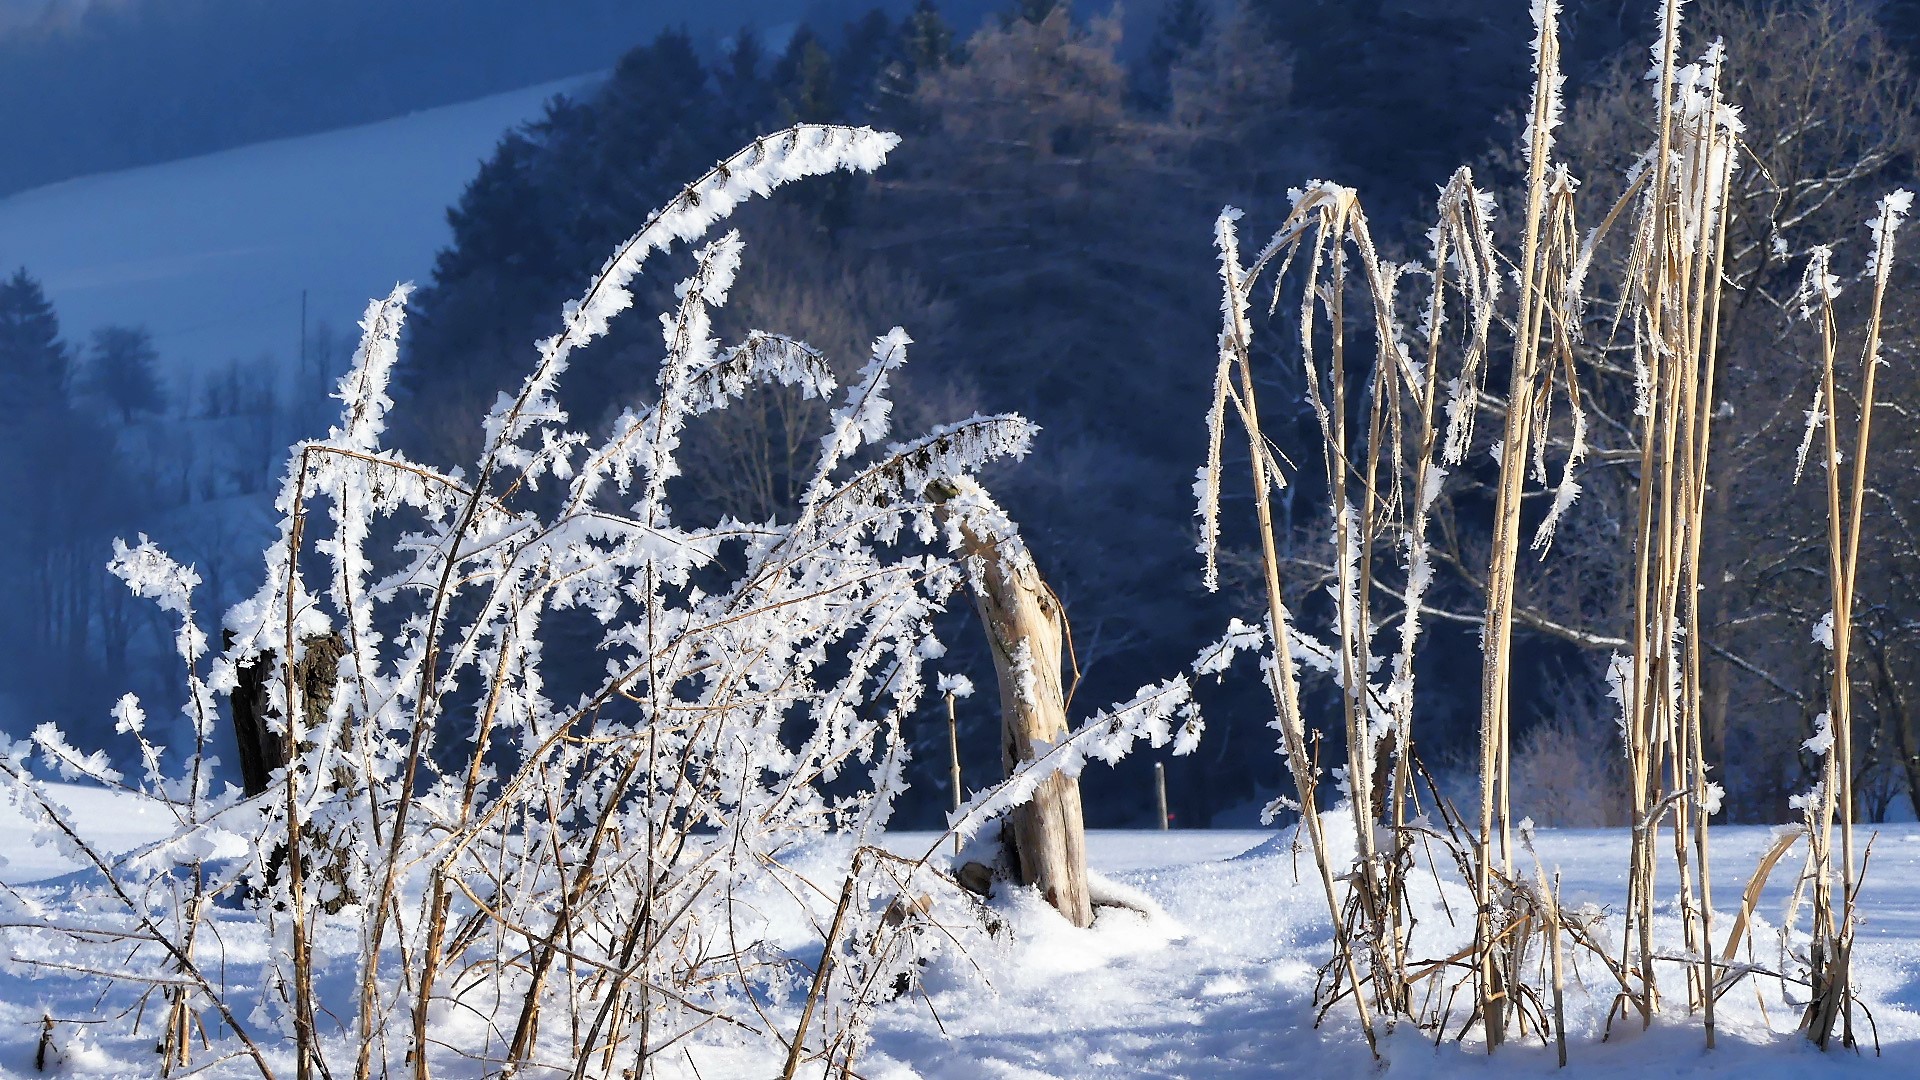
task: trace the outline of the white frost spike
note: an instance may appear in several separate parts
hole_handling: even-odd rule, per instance
[[[1802,743],[1802,748],[1818,757],[1825,757],[1833,747],[1835,740],[1830,714],[1823,711],[1814,718],[1814,734]]]
[[[1535,33],[1531,46],[1533,56],[1532,73],[1537,76],[1545,72],[1544,100],[1536,101],[1534,113],[1529,115],[1521,143],[1524,159],[1531,165],[1537,135],[1544,153],[1550,157],[1553,148],[1552,132],[1560,126],[1563,110],[1563,93],[1565,78],[1559,67],[1557,29],[1561,11],[1560,0],[1533,0],[1530,11]],[[1540,130],[1535,132],[1536,117],[1541,121]]]
[[[1675,0],[1670,4],[1660,5],[1658,20],[1659,37],[1651,47],[1652,65],[1645,77],[1657,84],[1666,70],[1671,70],[1675,65],[1675,54],[1672,47],[1677,46],[1679,25],[1683,22],[1682,9],[1685,5],[1685,0]]]
[[[637,520],[655,529],[668,527],[664,484],[680,474],[677,456],[684,427],[690,416],[690,383],[695,373],[713,364],[720,344],[711,337],[711,309],[724,305],[740,266],[743,247],[738,231],[731,231],[697,251],[695,273],[677,285],[678,310],[661,318],[666,357],[656,378],[661,391],[660,403],[642,425],[635,457],[644,475],[643,497],[633,510]]]
[[[1842,290],[1839,278],[1831,272],[1832,245],[1816,245],[1809,250],[1808,261],[1799,287],[1788,303],[1799,308],[1799,315],[1802,320],[1811,320],[1817,312],[1830,308],[1831,302],[1839,297]],[[1877,219],[1869,224],[1878,227]]]
[[[832,411],[828,433],[822,437],[823,452],[806,503],[810,505],[825,492],[831,472],[850,454],[861,446],[877,443],[888,435],[892,405],[887,395],[890,375],[906,363],[906,347],[913,342],[904,329],[897,326],[873,343],[870,359],[853,381],[846,404]]]
[[[1872,276],[1875,283],[1874,317],[1877,323],[1880,312],[1881,299],[1892,268],[1895,237],[1906,216],[1910,212],[1914,198],[1913,193],[1905,189],[1898,189],[1882,197],[1876,216],[1867,223],[1875,246],[1872,268]],[[1869,354],[1865,358],[1865,366],[1869,371],[1883,361],[1881,356],[1882,336],[1877,333],[1869,334]]]
[[[370,302],[359,324],[363,334],[348,373],[342,377],[334,396],[346,405],[341,426],[333,429],[328,441],[343,448],[366,453],[376,449],[385,426],[385,416],[393,403],[387,393],[393,367],[398,362],[398,342],[405,318],[405,307],[413,286],[405,283],[397,285],[385,299]]]
[[[1834,644],[1835,614],[1830,610],[1821,616],[1812,629],[1812,640],[1829,651],[1833,650]]]
[[[1429,464],[1419,498],[1419,510],[1424,511],[1430,510],[1442,492],[1445,480],[1449,474],[1447,469],[1437,464]]]
[[[1824,403],[1824,387],[1816,387],[1812,407],[1805,412],[1806,422],[1802,441],[1796,455],[1796,466],[1793,479],[1796,486],[1802,478],[1807,460],[1817,431],[1825,420]]]
[[[1630,750],[1632,741],[1630,732],[1631,686],[1633,678],[1633,662],[1632,657],[1616,652],[1610,659],[1605,677],[1608,688],[1608,697],[1616,703],[1618,710],[1616,721],[1623,743]]]
[[[1912,208],[1914,196],[1909,189],[1897,189],[1882,198],[1875,217],[1866,222],[1877,251],[1890,247],[1897,231]]]
[[[1531,545],[1532,549],[1541,552],[1543,558],[1551,544],[1557,528],[1565,513],[1579,496],[1582,489],[1574,473],[1587,454],[1587,418],[1584,410],[1575,402],[1572,408],[1572,435],[1567,457],[1548,513],[1541,523]]]
[[[1231,206],[1225,208],[1215,222],[1215,243],[1219,253],[1222,290],[1223,327],[1218,340],[1213,395],[1207,417],[1208,455],[1206,464],[1198,473],[1195,489],[1198,505],[1196,514],[1201,520],[1199,551],[1206,557],[1202,583],[1209,592],[1218,591],[1218,551],[1220,491],[1226,410],[1229,398],[1233,397],[1232,378],[1234,364],[1246,344],[1246,296],[1235,225],[1242,212]]]
[[[142,534],[137,546],[130,548],[117,538],[113,541],[114,558],[107,568],[137,596],[154,601],[161,609],[179,618],[174,648],[186,671],[188,698],[183,707],[196,747],[196,756],[211,736],[217,713],[211,690],[202,677],[200,666],[207,652],[207,639],[194,618],[192,596],[201,579],[192,568],[180,565]],[[159,749],[144,736],[144,717],[130,694],[116,707],[116,718],[139,743],[143,758],[147,761],[150,780],[158,783]]]
[[[1264,628],[1248,624],[1235,617],[1229,622],[1227,630],[1220,640],[1201,650],[1192,665],[1193,672],[1200,675],[1224,673],[1238,653],[1260,650],[1269,640]]]
[[[121,697],[112,710],[112,715],[116,718],[115,732],[127,734],[136,734],[144,731],[146,719],[137,699],[133,694],[126,694]]]
[[[163,610],[173,614],[185,615],[190,609],[192,591],[200,582],[200,578],[192,569],[181,566],[149,540],[145,534],[140,534],[137,546],[129,548],[124,542],[116,539],[113,543],[114,558],[109,565],[110,572],[123,581],[134,595],[151,600]]]
[[[568,364],[572,352],[604,334],[612,318],[632,304],[628,284],[653,252],[697,237],[752,196],[765,195],[787,182],[840,170],[865,173],[876,169],[899,141],[898,136],[865,128],[799,125],[786,132],[758,140],[683,190],[612,255],[579,300],[568,303],[561,332],[539,344],[540,362],[515,398],[503,398],[484,422],[486,445],[494,451],[518,440],[533,424],[558,413],[550,393]]]
[[[1705,785],[1700,805],[1701,812],[1710,817],[1720,814],[1724,800],[1725,790],[1719,783],[1709,783]]]

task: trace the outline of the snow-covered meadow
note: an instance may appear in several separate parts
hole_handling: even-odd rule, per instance
[[[1377,1072],[1349,1015],[1336,1009],[1315,1029],[1314,974],[1330,950],[1330,927],[1310,877],[1311,857],[1291,851],[1292,831],[1095,832],[1089,835],[1089,861],[1114,887],[1108,891],[1150,911],[1103,907],[1092,930],[1075,930],[1031,893],[1003,892],[992,903],[1012,932],[940,958],[925,977],[926,994],[884,1003],[871,1019],[873,1042],[854,1067],[863,1077],[1010,1080],[1089,1077],[1228,1078],[1373,1075]],[[1647,1033],[1630,1021],[1601,1042],[1609,998],[1606,973],[1577,962],[1569,1004],[1571,1076],[1592,1077],[1743,1075],[1758,1078],[1909,1074],[1920,1062],[1920,827],[1904,823],[1879,831],[1869,872],[1855,971],[1878,1028],[1881,1051],[1818,1053],[1795,1033],[1798,1012],[1782,1002],[1778,980],[1752,977],[1722,998],[1720,1047],[1705,1051],[1697,1019],[1669,1012]],[[44,1013],[99,1017],[99,1025],[56,1025],[50,1050],[54,1075],[109,1078],[153,1069],[153,1020],[136,1036],[124,997],[101,997],[90,979],[50,971],[35,979],[14,971],[0,977],[0,1076],[34,1077]],[[1557,1074],[1554,1052],[1535,1038],[1516,1042],[1489,1059],[1474,1032],[1462,1043],[1442,1042],[1405,1027],[1382,1041],[1383,1070],[1396,1075],[1467,1077]],[[1565,906],[1616,910],[1624,900],[1625,831],[1540,830],[1535,845],[1547,873],[1560,872]],[[62,784],[54,789],[101,845],[128,851],[164,831],[131,800],[99,789]],[[658,1059],[658,1076],[716,1078],[778,1075],[779,1061],[710,1030]],[[50,848],[37,846],[19,816],[0,810],[1,877],[29,897],[54,888],[75,865]],[[1714,834],[1723,881],[1743,884],[1773,836],[1767,827],[1726,827]],[[1766,968],[1797,869],[1798,847],[1776,869],[1761,899],[1755,963]],[[803,914],[790,900],[773,919],[798,959],[811,964],[830,900],[817,898]],[[224,948],[249,955],[263,947],[233,911],[215,915]],[[935,840],[928,833],[888,835],[888,848],[917,857]],[[472,1016],[449,1024],[480,1050],[491,1018]],[[1419,893],[1423,919],[1447,919],[1430,885]],[[1716,925],[1729,925],[1738,896],[1718,901]],[[808,851],[793,861],[836,865],[842,859]],[[799,1002],[769,1008],[791,1028]],[[232,1061],[212,1074],[246,1075],[251,1066]],[[1454,915],[1469,898],[1450,889]],[[472,1076],[498,1073],[475,1062]]]

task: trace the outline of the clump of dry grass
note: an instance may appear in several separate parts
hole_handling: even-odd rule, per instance
[[[1661,6],[1650,124],[1657,136],[1634,162],[1624,194],[1590,227],[1580,224],[1577,179],[1553,157],[1561,106],[1556,3],[1536,4],[1535,83],[1523,147],[1528,176],[1515,253],[1501,252],[1491,231],[1492,201],[1462,168],[1442,191],[1428,262],[1405,268],[1380,259],[1355,192],[1323,181],[1295,193],[1293,212],[1250,263],[1242,263],[1233,208],[1218,221],[1225,313],[1200,508],[1212,585],[1226,418],[1238,417],[1247,435],[1267,604],[1268,669],[1282,742],[1337,933],[1327,1000],[1350,995],[1370,1041],[1377,1016],[1449,1029],[1452,995],[1430,992],[1450,969],[1471,972],[1471,1017],[1492,1050],[1517,1026],[1564,1038],[1559,1022],[1563,940],[1600,959],[1618,985],[1614,1011],[1651,1019],[1662,1007],[1661,971],[1681,968],[1689,1010],[1701,1014],[1707,1045],[1715,1043],[1715,1001],[1747,970],[1715,958],[1710,820],[1721,799],[1704,750],[1701,679],[1701,539],[1706,520],[1723,276],[1743,124],[1720,90],[1725,56],[1717,43],[1692,64],[1681,62],[1679,0]],[[1632,841],[1618,950],[1602,945],[1599,927],[1568,918],[1543,867],[1515,868],[1511,701],[1516,586],[1523,546],[1547,556],[1560,522],[1579,494],[1588,423],[1583,401],[1609,349],[1632,355],[1638,471],[1628,655],[1616,657],[1610,675],[1620,704]],[[1484,447],[1496,479],[1484,587],[1478,801],[1469,820],[1433,795],[1419,815],[1412,662],[1431,573],[1430,510],[1448,476]],[[1286,291],[1299,297],[1296,352],[1321,438],[1331,517],[1327,566],[1335,609],[1328,643],[1302,630],[1287,610],[1270,498],[1285,477],[1262,432],[1254,394],[1252,297],[1268,281],[1275,311]],[[1835,1015],[1849,1016],[1845,971],[1857,883],[1845,767],[1808,802],[1808,832],[1815,855],[1812,1037],[1824,1046]],[[1880,305],[1904,193],[1889,198],[1876,225],[1875,293],[1856,446],[1842,455],[1827,424],[1834,596],[1834,758],[1846,762],[1846,639],[1861,520]],[[1339,686],[1346,757],[1339,773],[1358,844],[1353,867],[1333,865],[1319,817],[1309,724],[1301,714],[1294,661],[1324,670]],[[1440,960],[1419,960],[1404,895],[1415,844],[1435,839],[1446,849],[1477,904],[1472,947]],[[1667,844],[1681,907],[1685,960],[1662,958],[1652,942],[1656,887]],[[1617,299],[1603,342],[1586,341],[1591,276],[1613,271],[1603,295]],[[1835,918],[1825,837],[1837,812],[1842,836],[1841,915]],[[1409,330],[1398,311],[1408,282],[1426,281],[1420,324]],[[1625,229],[1624,261],[1596,266],[1604,237]],[[1530,486],[1546,497],[1529,541],[1521,526]],[[1529,957],[1550,956],[1550,990],[1530,981]],[[1834,401],[1830,303],[1826,382],[1819,400]],[[1498,417],[1498,435],[1476,439],[1479,413]],[[1851,497],[1843,515],[1841,462],[1852,462]],[[1730,957],[1747,922],[1743,916],[1722,955]],[[1377,639],[1391,620],[1399,631],[1390,647]],[[1363,317],[1345,310],[1351,298],[1363,298]],[[1423,1005],[1410,991],[1431,978]],[[1509,269],[1517,292],[1501,293]]]

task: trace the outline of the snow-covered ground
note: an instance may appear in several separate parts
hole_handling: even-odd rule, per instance
[[[1104,911],[1092,932],[1077,932],[1033,901],[1016,901],[1021,939],[1003,955],[980,958],[991,985],[956,978],[931,995],[938,1022],[924,1004],[887,1015],[866,1066],[867,1076],[1032,1080],[1039,1077],[1179,1077],[1366,1076],[1376,1072],[1349,1011],[1336,1007],[1320,1030],[1312,1026],[1315,968],[1330,952],[1330,930],[1309,854],[1294,860],[1290,835],[1238,832],[1099,833],[1090,838],[1090,862],[1116,881],[1150,895],[1166,916],[1148,920],[1123,911]],[[1603,1044],[1608,976],[1589,962],[1578,967],[1592,994],[1569,993],[1571,1072],[1581,1077],[1842,1076],[1864,1071],[1909,1076],[1920,1063],[1920,827],[1901,825],[1880,830],[1867,880],[1865,918],[1856,955],[1857,981],[1877,1020],[1883,1055],[1821,1054],[1803,1045],[1773,980],[1763,980],[1764,1018],[1751,984],[1731,990],[1721,1002],[1719,1049],[1705,1051],[1697,1017],[1669,1016],[1644,1033],[1627,1023]],[[1557,1073],[1555,1054],[1540,1043],[1510,1045],[1490,1061],[1474,1035],[1463,1045],[1404,1029],[1381,1041],[1386,1071],[1403,1075],[1479,1077]],[[1625,899],[1626,832],[1541,830],[1536,845],[1547,873],[1560,870],[1566,908],[1592,903],[1616,911]],[[1738,827],[1715,830],[1717,939],[1723,939],[1743,887],[1773,836],[1767,827]],[[1771,967],[1768,947],[1798,869],[1792,853],[1777,868],[1761,900],[1758,962]],[[1445,912],[1429,904],[1421,918],[1445,919]],[[1471,918],[1455,896],[1454,915]]]
[[[84,343],[94,328],[108,324],[144,326],[152,333],[164,366],[178,379],[235,359],[288,358],[298,350],[302,290],[308,293],[309,319],[349,333],[370,298],[386,294],[397,280],[425,280],[437,251],[451,239],[444,215],[506,130],[540,116],[546,100],[591,81],[575,78],[344,130],[270,142],[170,163],[67,181],[0,199],[0,264],[7,273],[23,265],[44,284],[70,341]]]
[[[1316,967],[1328,953],[1329,928],[1308,858],[1294,859],[1290,834],[1255,831],[1097,832],[1090,837],[1091,862],[1106,878],[1144,894],[1162,910],[1152,915],[1107,908],[1090,931],[1073,930],[1030,895],[998,900],[1014,931],[962,958],[943,958],[927,975],[928,996],[886,1004],[873,1019],[874,1042],[855,1066],[864,1077],[1029,1080],[1046,1077],[1254,1078],[1279,1076],[1356,1077],[1378,1074],[1349,1013],[1337,1006],[1317,1030],[1312,996]],[[1604,970],[1576,960],[1569,997],[1572,1075],[1584,1077],[1748,1076],[1753,1078],[1911,1075],[1920,1064],[1920,826],[1880,827],[1869,869],[1856,963],[1858,985],[1873,1010],[1883,1054],[1818,1053],[1802,1043],[1774,980],[1748,981],[1721,1002],[1719,1049],[1705,1051],[1698,1021],[1673,1010],[1646,1033],[1630,1022],[1600,1042],[1609,998]],[[1382,1039],[1384,1072],[1430,1078],[1556,1074],[1554,1053],[1537,1041],[1512,1044],[1490,1060],[1472,1035],[1462,1045],[1404,1028]],[[1536,846],[1547,873],[1561,872],[1564,906],[1617,909],[1623,898],[1624,832],[1544,830]],[[42,1007],[85,1013],[89,996],[81,984],[0,973],[0,1076],[30,1076]],[[62,1028],[60,1070],[67,1075],[115,1076],[148,1071],[152,1044],[124,1037],[124,1017],[79,1037]],[[1738,894],[1773,834],[1765,827],[1727,827],[1715,831],[1717,936],[1725,935]],[[125,848],[159,832],[159,824],[131,816],[117,797],[85,788],[59,787],[60,796],[105,846]],[[70,864],[27,843],[16,817],[0,817],[1,878],[13,884],[64,872]],[[767,1064],[733,1050],[696,1051],[661,1067],[660,1076],[760,1076]],[[1755,961],[1764,967],[1797,866],[1791,854],[1773,875],[1762,899]],[[887,841],[898,852],[918,855],[934,840],[923,834],[897,834]],[[1429,894],[1417,911],[1438,926],[1448,915]]]

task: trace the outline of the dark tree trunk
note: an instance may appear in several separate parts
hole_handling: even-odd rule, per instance
[[[1916,716],[1907,695],[1893,671],[1891,660],[1885,649],[1877,653],[1877,674],[1883,700],[1889,711],[1889,726],[1893,729],[1894,749],[1898,756],[1906,779],[1909,798],[1915,812],[1920,814],[1920,717]]]

